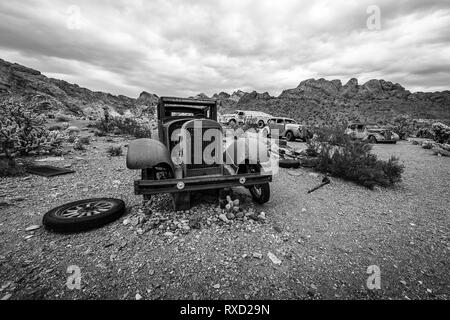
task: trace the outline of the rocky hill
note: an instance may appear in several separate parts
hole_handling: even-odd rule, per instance
[[[340,80],[308,79],[300,83],[296,88],[283,91],[278,97],[274,97],[267,93],[259,93],[255,91],[241,94],[239,99],[232,101],[227,93],[222,93],[212,96],[223,101],[222,112],[229,112],[235,109],[259,110],[275,115],[281,115],[294,118],[303,123],[311,125],[332,125],[337,122],[354,121],[363,121],[388,123],[401,114],[416,119],[437,119],[444,122],[450,122],[450,91],[427,93],[420,92],[412,93],[399,84],[383,80],[371,80],[359,86],[357,79],[350,79],[344,86]]]
[[[415,119],[436,119],[450,124],[450,91],[421,93],[411,93],[399,84],[383,80],[371,80],[361,85],[353,78],[343,85],[340,80],[308,79],[300,83],[296,88],[285,90],[277,98],[267,93],[236,91],[231,94],[224,92],[214,94],[211,98],[221,100],[220,112],[224,113],[240,109],[259,110],[275,115],[281,115],[294,118],[303,123],[311,125],[331,125],[337,122],[352,121],[389,122],[398,115],[406,115]],[[102,92],[95,92],[64,81],[46,77],[38,71],[0,59],[0,98],[14,94],[34,100],[42,112],[59,111],[85,116],[98,114],[104,107],[121,114],[130,112],[138,114],[145,112],[153,113],[159,96],[143,91],[137,99],[121,95],[117,96]],[[205,93],[199,93],[196,98],[209,98]]]
[[[136,99],[121,95],[117,96],[108,93],[100,92],[94,92],[88,89],[80,87],[75,84],[71,84],[65,81],[49,78],[41,74],[39,71],[22,66],[18,64],[8,62],[0,59],[0,97],[6,97],[12,94],[34,100],[41,112],[45,112],[58,111],[83,116],[95,115],[105,107],[109,108],[111,112],[116,112],[121,114],[139,109],[142,111],[146,107],[156,105],[158,98],[156,95],[144,92]]]

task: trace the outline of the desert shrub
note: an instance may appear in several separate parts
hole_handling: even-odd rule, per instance
[[[371,145],[366,142],[351,139],[343,133],[342,128],[339,127],[335,128],[326,128],[316,131],[315,137],[309,144],[309,152],[317,154],[317,161],[316,170],[338,177],[355,182],[369,188],[377,186],[389,186],[400,181],[404,168],[399,162],[398,158],[392,157],[387,161],[379,160],[375,154],[371,153]]]
[[[428,150],[433,148],[434,147],[434,143],[430,141],[426,141],[422,143],[422,148],[424,149],[428,149]]]
[[[81,137],[79,138],[80,142],[84,145],[90,145],[90,137],[86,136],[85,137]]]
[[[59,131],[63,130],[62,126],[58,125],[53,125],[48,128],[50,131]]]
[[[439,143],[450,143],[450,127],[441,122],[437,122],[432,125],[432,131],[434,135],[434,140]]]
[[[74,146],[73,145],[74,150],[82,151],[86,150],[85,146],[78,137],[77,139],[76,137],[75,141]]]
[[[409,116],[405,115],[401,115],[394,118],[392,128],[393,131],[398,134],[401,140],[404,140],[410,136],[412,136],[416,130],[416,122]]]
[[[423,128],[419,128],[416,132],[416,137],[418,138],[433,139],[434,141],[434,134],[431,129],[432,128],[425,127],[421,127]]]
[[[151,128],[149,124],[144,121],[135,118],[125,117],[107,117],[109,118],[104,118],[98,121],[93,124],[95,128],[96,128],[102,133],[128,134],[133,136],[137,138],[151,138]]]
[[[77,137],[73,135],[71,135],[67,137],[67,142],[71,143],[75,143],[77,139]]]
[[[57,114],[55,117],[55,121],[60,122],[66,122],[70,121],[70,117],[67,116],[62,114]]]
[[[111,156],[121,156],[123,153],[122,147],[120,146],[109,146],[107,150],[107,153]]]
[[[26,155],[32,152],[39,153],[43,151],[50,152],[61,147],[64,140],[64,135],[57,131],[51,131],[44,126],[45,120],[44,116],[36,114],[33,110],[33,106],[26,106],[24,99],[12,98],[0,102],[0,145],[1,151],[7,159],[11,159],[21,155]]]

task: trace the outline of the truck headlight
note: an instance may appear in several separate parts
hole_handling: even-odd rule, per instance
[[[181,181],[177,183],[177,188],[180,190],[184,189],[185,185],[185,183]]]

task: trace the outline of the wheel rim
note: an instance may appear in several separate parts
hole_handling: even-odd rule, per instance
[[[66,208],[63,209],[56,212],[56,215],[62,218],[68,219],[73,218],[79,218],[88,217],[100,214],[109,210],[113,207],[113,203],[102,200],[104,201],[95,201],[83,203]]]
[[[286,138],[289,142],[292,138],[292,133],[288,132],[286,136]]]

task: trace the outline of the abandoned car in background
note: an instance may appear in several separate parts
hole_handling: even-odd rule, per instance
[[[134,140],[129,144],[127,158],[127,168],[141,171],[141,179],[135,182],[135,193],[144,195],[144,199],[148,200],[152,194],[163,193],[168,193],[172,194],[175,210],[186,210],[190,208],[190,198],[191,192],[205,190],[231,188],[237,186],[243,186],[248,188],[254,200],[261,204],[267,202],[270,197],[270,190],[269,183],[272,179],[271,173],[267,173],[260,163],[269,160],[269,153],[264,157],[256,159],[259,155],[247,151],[243,153],[237,152],[238,140],[233,138],[223,143],[223,137],[209,137],[207,132],[223,132],[221,125],[217,121],[217,101],[207,99],[203,100],[166,97],[160,97],[157,109],[158,131],[158,139],[146,138]],[[202,156],[214,141],[219,143],[221,149],[212,151],[215,161],[209,161]],[[201,137],[200,143],[195,135],[199,133]]]
[[[237,125],[235,124],[241,125],[245,123],[250,122],[257,124],[259,128],[264,127],[272,116],[266,113],[258,111],[237,110],[233,113],[229,114],[225,114],[221,116],[220,121],[221,123],[229,125]]]
[[[396,143],[400,139],[398,134],[394,132],[389,128],[381,127],[376,124],[351,123],[346,127],[345,133],[354,139],[358,139],[371,142],[370,143],[386,142],[384,143]]]
[[[268,124],[269,129],[277,129],[280,134],[280,138],[284,138],[288,141],[294,141],[298,139],[305,141],[312,138],[313,134],[306,126],[298,124],[296,121],[290,118],[276,117],[272,117],[274,118],[269,119]]]

